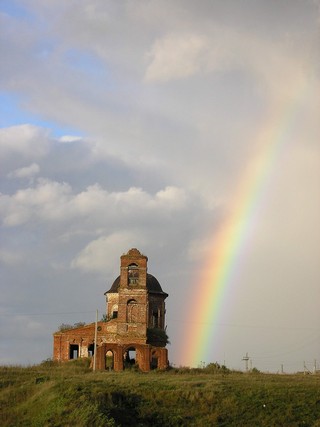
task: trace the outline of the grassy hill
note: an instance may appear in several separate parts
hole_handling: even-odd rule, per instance
[[[0,426],[108,426],[242,426],[291,426],[320,426],[320,375],[276,375],[255,373],[249,374],[238,373],[214,368],[202,370],[174,369],[167,372],[154,371],[149,373],[126,371],[122,373],[106,372],[92,372],[85,361],[74,361],[62,365],[46,362],[40,365],[26,368],[20,367],[0,367]]]

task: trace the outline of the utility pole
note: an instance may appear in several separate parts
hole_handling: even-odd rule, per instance
[[[96,357],[97,341],[97,331],[98,315],[98,310],[96,310],[96,314],[95,329],[94,343],[94,347],[93,364],[93,371],[97,370],[96,369]]]
[[[310,374],[311,373],[307,367],[305,361],[304,362],[304,374],[305,376],[308,372]]]
[[[248,353],[245,354],[247,355],[243,357],[242,360],[245,361],[245,367],[247,373],[248,371],[248,362],[250,358],[249,359]]]

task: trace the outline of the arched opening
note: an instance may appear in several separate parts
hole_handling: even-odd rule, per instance
[[[88,355],[89,357],[93,357],[94,353],[94,343],[92,343],[88,345]]]
[[[158,307],[153,307],[152,312],[152,322],[151,320],[152,326],[153,328],[157,328],[160,327],[159,318],[160,317],[159,315],[160,309],[159,311]]]
[[[138,320],[138,308],[137,301],[133,299],[132,299],[127,302],[127,322],[130,323],[136,323]]]
[[[124,368],[127,369],[132,369],[139,366],[137,358],[137,351],[135,347],[130,347],[125,351],[124,356]]]
[[[107,368],[105,369],[110,371],[114,369],[114,355],[113,351],[109,350],[107,350],[106,354],[105,367]]]
[[[130,285],[134,285],[138,284],[139,280],[139,269],[137,264],[136,264],[133,263],[128,266],[128,284]]]
[[[69,353],[69,359],[77,359],[79,356],[79,345],[77,344],[70,344]]]
[[[159,356],[157,352],[158,351],[153,350],[151,354],[150,367],[151,370],[157,369],[158,367]]]

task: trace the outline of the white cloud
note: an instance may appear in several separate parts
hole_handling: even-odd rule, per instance
[[[9,156],[13,156],[20,155],[27,159],[32,158],[32,159],[41,158],[47,154],[49,150],[49,134],[48,130],[28,124],[24,125],[21,125],[0,129],[0,154],[3,160],[4,159]]]
[[[207,48],[208,43],[207,39],[203,35],[193,34],[169,34],[154,43],[150,53],[151,61],[146,71],[145,77],[147,81],[164,81],[188,77],[193,75],[201,69],[202,61],[201,57]]]
[[[31,165],[17,169],[9,173],[8,176],[10,178],[31,178],[36,175],[40,172],[40,168],[38,164],[36,163],[32,163]]]
[[[13,196],[2,194],[0,198],[0,213],[5,226],[10,227],[36,221],[63,222],[73,219],[82,219],[91,218],[90,223],[94,222],[96,226],[103,225],[107,219],[113,223],[125,218],[138,220],[139,216],[142,220],[152,214],[155,218],[164,215],[169,215],[186,207],[187,199],[185,191],[174,187],[168,187],[158,192],[154,195],[149,194],[140,188],[130,188],[126,191],[118,192],[108,192],[96,184],[79,193],[74,194],[70,185],[39,178],[35,187],[18,190]]]
[[[255,38],[249,30],[240,32],[230,27],[224,27],[218,24],[214,29],[205,28],[197,34],[189,33],[169,33],[156,40],[149,54],[149,63],[146,68],[145,79],[151,82],[166,82],[193,76],[197,74],[204,75],[225,71],[243,73],[247,74],[252,81],[271,101],[275,99],[280,100],[284,97],[292,97],[292,90],[302,85],[308,68],[311,61],[301,48],[299,56],[291,47],[291,40],[281,39],[276,42],[267,38]]]
[[[39,178],[36,187],[18,190],[14,195],[1,195],[0,200],[0,210],[4,225],[10,227],[24,224],[28,222],[33,222],[38,220],[57,221],[67,218],[68,214],[65,210],[71,190],[71,188],[68,184],[54,182]]]
[[[70,143],[80,141],[82,140],[82,137],[69,135],[65,135],[59,138],[59,140],[60,142],[65,143]]]
[[[88,271],[101,272],[105,274],[110,273],[114,273],[115,268],[119,263],[119,257],[123,252],[125,248],[137,247],[142,248],[145,244],[145,237],[140,233],[135,233],[131,231],[120,231],[122,232],[114,233],[108,236],[102,236],[97,239],[92,241],[72,260],[71,265],[72,268],[77,268],[84,271]]]

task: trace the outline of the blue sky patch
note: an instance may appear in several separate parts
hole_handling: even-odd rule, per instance
[[[21,99],[16,95],[5,92],[0,92],[0,126],[1,128],[25,124],[30,124],[41,127],[51,129],[53,136],[58,138],[64,135],[83,136],[83,133],[79,132],[79,130],[69,126],[62,126],[52,121],[43,119],[35,114],[33,114],[21,108]]]

